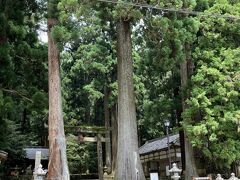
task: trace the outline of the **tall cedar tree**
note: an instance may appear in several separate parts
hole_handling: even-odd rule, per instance
[[[187,180],[191,180],[193,176],[194,177],[197,177],[198,175],[195,157],[194,154],[194,150],[190,140],[186,132],[186,131],[182,134],[184,134],[184,141],[185,159],[185,163],[184,161],[185,169],[185,179]],[[183,61],[180,65],[180,70],[181,84],[182,92],[188,86],[188,82],[191,77],[192,72],[193,74],[193,68],[192,70],[193,64],[191,54],[191,48],[190,43],[186,41],[183,48],[185,54],[185,58]],[[183,92],[182,95],[182,109],[184,112],[187,107],[185,102],[187,98],[185,94]],[[188,0],[184,0],[183,2],[183,6],[185,9],[188,5]],[[186,21],[188,17],[186,16],[187,17],[183,17]]]
[[[186,180],[190,180],[193,178],[191,177],[196,177],[198,176],[196,162],[194,156],[194,151],[191,142],[188,137],[185,131],[184,134],[184,141],[185,159],[185,178]],[[190,51],[188,43],[186,46],[185,44],[185,53],[186,59],[181,63],[180,70],[181,82],[182,90],[186,89],[188,80],[189,80],[191,73],[191,58]],[[186,102],[185,102],[187,97],[182,93],[182,107],[183,111],[187,108],[186,106]]]
[[[122,18],[118,21],[117,41],[117,45],[118,73],[118,138],[117,161],[116,179],[121,180],[131,180],[135,179],[139,180],[143,180],[145,179],[138,151],[137,125],[136,122],[136,111],[134,94],[133,83],[133,70],[132,51],[131,36],[130,21]]]
[[[59,51],[55,42],[51,34],[52,29],[57,23],[57,19],[55,14],[56,10],[56,6],[57,2],[55,1],[48,1],[48,49],[49,83],[49,147],[50,153],[48,169],[48,180],[70,180],[67,161],[66,152],[66,144],[65,139],[64,126],[62,112],[61,89],[60,70],[60,66]]]

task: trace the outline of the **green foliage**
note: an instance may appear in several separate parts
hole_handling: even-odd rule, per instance
[[[66,43],[66,47],[65,52],[62,53],[63,87],[64,107],[66,123],[71,123],[77,121],[77,124],[103,124],[103,108],[104,86],[116,91],[116,86],[114,85],[116,78],[112,79],[112,74],[115,74],[116,69],[115,41],[113,38],[112,16],[109,7],[98,4],[85,3],[83,2],[76,4],[73,1],[69,2],[61,1],[58,7],[60,11],[60,19],[64,18],[68,20],[64,22],[60,21],[59,29],[65,29],[69,35],[69,41],[63,35],[60,41]],[[113,92],[110,97],[111,104],[115,104],[111,101],[117,99]],[[104,10],[107,13],[103,13]]]
[[[21,132],[19,128],[19,124],[17,124],[11,119],[12,115],[11,115],[14,111],[14,107],[16,106],[12,98],[8,96],[9,97],[4,97],[3,93],[4,92],[0,91],[0,139],[0,148],[8,152],[9,152],[11,158],[14,158],[18,159],[24,156],[23,155],[22,149],[29,139],[25,135],[21,134]]]
[[[239,57],[240,49],[222,49],[218,57],[213,55],[208,57],[208,61],[213,60],[210,64],[206,65],[205,63],[200,61],[196,75],[193,76],[192,81],[193,85],[191,93],[191,97],[188,101],[189,108],[187,110],[184,114],[185,123],[194,125],[192,127],[187,129],[192,139],[193,144],[199,147],[202,147],[209,149],[212,154],[205,154],[210,158],[219,159],[223,161],[229,160],[224,165],[229,165],[233,162],[238,159],[238,156],[234,156],[236,159],[233,158],[233,154],[235,154],[235,149],[238,148],[239,140],[238,142],[239,111],[240,105],[237,99],[239,98],[239,66]],[[223,145],[231,140],[231,145],[236,147],[230,149],[215,149]],[[193,120],[194,114],[200,114],[202,121],[196,124]],[[208,142],[208,146],[206,147],[206,142]],[[227,153],[227,155],[223,156],[221,155]]]
[[[141,18],[142,16],[142,12],[141,14],[140,10],[136,9],[133,7],[129,5],[128,7],[128,5],[119,3],[116,7],[114,11],[113,12],[113,17],[118,20],[119,19],[124,19],[126,21],[128,20],[135,21]]]
[[[196,40],[196,35],[199,29],[200,24],[197,18],[184,16],[185,15],[168,12],[161,12],[153,9],[149,9],[145,12],[145,16],[136,31],[136,39],[134,39],[134,44],[141,50],[138,50],[141,58],[141,62],[136,71],[141,78],[141,82],[144,86],[144,90],[142,92],[141,102],[137,104],[137,108],[140,112],[141,116],[140,121],[141,131],[146,139],[159,137],[163,135],[165,129],[163,123],[167,118],[172,121],[171,126],[177,126],[176,122],[181,120],[179,116],[181,109],[180,79],[180,65],[186,57],[185,50],[185,44],[188,43],[191,47]],[[185,7],[191,9],[197,5],[195,1],[171,1],[172,2],[161,1],[158,6],[178,9],[177,8]],[[157,1],[150,1],[153,5],[157,5]]]
[[[43,127],[43,123],[47,121],[47,71],[46,67],[47,47],[39,43],[37,35],[38,24],[41,12],[40,5],[37,1],[21,1],[12,0],[8,1],[0,1],[0,19],[1,23],[0,32],[0,104],[0,149],[9,152],[9,161],[23,158],[22,149],[27,146],[36,145],[43,145],[44,135],[46,138],[46,132]]]
[[[63,43],[68,41],[69,40],[71,36],[67,30],[67,29],[61,26],[54,26],[52,29],[52,36],[57,43],[58,41],[59,48],[62,48],[63,47]]]
[[[80,143],[75,140],[75,136],[71,134],[70,133],[67,137],[67,151],[68,163],[69,169],[72,174],[75,174],[81,172],[85,172],[89,171],[90,172],[96,172],[97,164],[96,144],[90,143]]]
[[[58,18],[59,13],[57,7],[59,0],[48,0],[48,9],[47,7],[48,11],[47,15],[48,13],[48,17],[54,18]]]
[[[191,95],[187,102],[188,104],[188,108],[184,113],[184,125],[190,137],[193,144],[197,147],[202,149],[206,157],[212,162],[217,162],[214,166],[230,167],[230,165],[238,160],[240,156],[239,151],[239,112],[240,104],[238,100],[240,95],[239,92],[239,73],[240,69],[239,58],[240,56],[239,41],[235,38],[240,35],[239,29],[235,29],[239,26],[239,21],[220,18],[207,17],[202,20],[200,30],[201,35],[198,38],[198,46],[195,50],[193,55],[197,65],[195,74],[193,75],[192,80]],[[217,1],[209,8],[208,12],[226,14],[239,15],[239,3],[227,1]]]

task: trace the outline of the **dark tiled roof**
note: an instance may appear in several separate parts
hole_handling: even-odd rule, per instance
[[[167,136],[166,136],[164,137],[163,137],[155,139],[148,141],[142,146],[139,149],[139,154],[145,154],[156,151],[164,149],[168,147],[167,140]],[[170,144],[174,144],[180,146],[179,141],[179,134],[172,134],[174,135],[169,135],[169,142]]]
[[[32,147],[30,148],[26,148],[24,149],[27,160],[28,159],[34,160],[35,158],[36,153],[37,151],[41,151],[41,159],[44,160],[48,160],[49,156],[49,150],[48,148],[36,147]]]

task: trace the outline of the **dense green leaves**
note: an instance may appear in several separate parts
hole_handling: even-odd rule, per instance
[[[239,150],[239,110],[240,106],[239,101],[239,74],[240,68],[239,59],[240,55],[239,42],[239,29],[235,29],[239,26],[239,20],[235,20],[209,17],[210,18],[204,18],[201,22],[200,35],[198,38],[198,45],[193,54],[196,62],[196,70],[192,80],[191,95],[187,102],[189,107],[184,113],[185,126],[191,138],[193,145],[203,149],[203,153],[213,162],[220,162],[215,166],[223,166],[228,167],[240,157]],[[207,12],[220,13],[226,14],[239,15],[239,3],[227,1],[216,1]]]
[[[97,166],[97,161],[96,144],[90,143],[81,143],[81,144],[77,141],[76,140],[76,136],[69,134],[67,138],[67,152],[68,160],[69,164],[68,165],[71,173],[73,174],[81,172],[88,173],[96,172]]]
[[[37,23],[41,9],[36,9],[39,7],[37,1],[17,1],[13,0],[9,1],[0,1],[0,17],[1,21],[0,36],[0,64],[1,62],[0,72],[0,149],[9,152],[9,161],[13,158],[18,159],[22,157],[22,149],[27,146],[36,145],[42,145],[46,136],[46,132],[43,126],[47,119],[47,92],[47,79],[46,62],[47,50],[46,46],[39,43],[37,35],[38,24]]]
[[[64,3],[62,0],[59,4],[59,8],[61,11],[60,19],[70,15],[72,18],[68,19],[68,21],[62,22],[57,29],[65,29],[69,35],[70,41],[64,41],[66,36],[62,32],[61,42],[67,42],[65,51],[62,54],[63,86],[63,94],[65,101],[64,105],[66,116],[66,122],[69,122],[77,120],[79,124],[103,124],[103,107],[104,87],[116,90],[114,84],[116,77],[112,77],[116,70],[116,62],[114,33],[114,28],[112,25],[111,14],[106,17],[108,12],[110,14],[109,7],[103,7],[99,4],[93,5],[86,3],[72,5],[73,2]],[[74,7],[80,6],[80,10]],[[70,13],[65,13],[64,9],[68,11]],[[114,98],[113,93],[110,98]],[[107,14],[102,12],[106,10]],[[102,10],[95,10],[94,8]],[[85,9],[82,12],[81,9]]]

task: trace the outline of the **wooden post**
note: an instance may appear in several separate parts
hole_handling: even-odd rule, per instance
[[[106,168],[107,174],[110,174],[111,172],[111,158],[112,160],[111,154],[111,150],[110,133],[109,129],[110,127],[110,121],[109,106],[108,108],[109,102],[109,93],[107,88],[105,85],[104,92],[104,111],[105,125],[106,131],[105,136],[106,140],[105,145],[105,150],[106,154],[105,159],[107,170]]]
[[[97,147],[98,161],[98,170],[99,180],[103,180],[103,162],[102,151],[102,147],[101,136],[99,133],[97,136]]]
[[[115,104],[111,110],[111,117],[112,133],[112,143],[111,141],[112,147],[112,174],[115,174],[116,167],[117,151],[117,142],[118,128],[117,115],[116,111],[117,113],[117,104]]]

